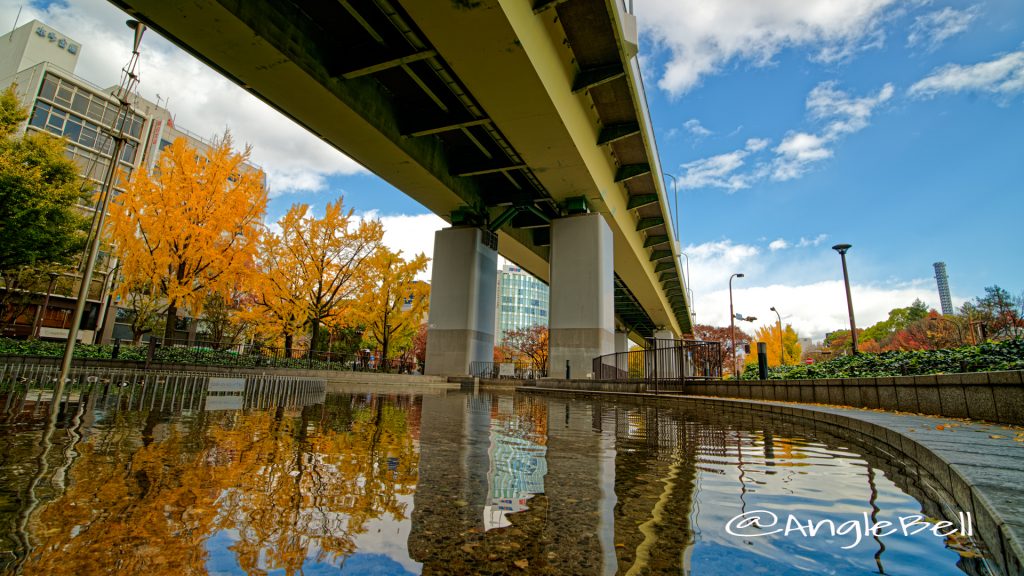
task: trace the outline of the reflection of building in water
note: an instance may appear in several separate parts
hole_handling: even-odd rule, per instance
[[[544,492],[544,477],[547,473],[546,452],[546,414],[538,414],[539,418],[532,418],[534,410],[515,410],[513,397],[496,396],[492,398],[489,486],[487,501],[484,507],[484,530],[509,526],[507,515],[527,509],[529,499]],[[519,407],[535,408],[544,405],[521,402]]]

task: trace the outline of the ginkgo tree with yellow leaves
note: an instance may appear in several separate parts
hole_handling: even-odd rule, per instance
[[[251,148],[236,153],[230,134],[226,133],[208,149],[200,153],[180,137],[163,151],[154,171],[135,171],[125,186],[125,191],[111,202],[108,230],[120,263],[123,280],[119,292],[124,297],[131,290],[145,285],[166,302],[165,340],[173,339],[178,308],[185,307],[194,316],[198,315],[208,294],[225,293],[243,277],[252,273],[260,227],[267,200],[263,173],[247,163]]]
[[[764,342],[766,346],[768,365],[772,367],[781,365],[794,365],[799,363],[802,353],[798,335],[791,325],[787,324],[783,330],[781,341],[779,324],[771,324],[757,328],[753,341],[758,342]],[[745,365],[756,365],[757,361],[756,347],[752,352],[746,356]]]
[[[382,246],[367,260],[365,269],[368,273],[367,284],[351,318],[365,326],[364,339],[373,342],[381,352],[380,357],[385,361],[390,358],[394,351],[410,346],[427,310],[429,298],[429,284],[416,280],[416,275],[426,270],[428,259],[422,252],[408,261],[403,258],[400,251],[394,252]]]
[[[259,301],[281,328],[287,351],[291,352],[291,338],[300,327],[308,325],[311,333],[310,350],[318,350],[321,325],[328,323],[338,324],[344,322],[353,303],[365,292],[370,271],[365,263],[382,247],[383,227],[378,220],[356,219],[352,210],[344,211],[343,199],[339,198],[336,202],[328,204],[322,217],[317,218],[306,204],[294,204],[279,222],[280,234],[269,232],[264,235],[259,259],[262,276],[258,283]]]

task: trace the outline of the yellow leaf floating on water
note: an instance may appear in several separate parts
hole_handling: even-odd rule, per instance
[[[526,559],[519,559],[521,560],[516,560],[515,559],[514,564],[521,569],[526,570],[528,569],[529,565],[529,561]]]
[[[994,439],[1001,439],[1006,438],[1005,436],[997,434],[993,434],[989,435],[989,438]]]
[[[940,430],[940,431],[945,429],[945,426],[941,424],[935,426],[936,430]]]

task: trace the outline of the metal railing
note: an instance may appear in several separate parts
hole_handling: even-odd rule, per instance
[[[101,360],[105,359],[152,364],[170,364],[241,368],[282,368],[410,373],[421,371],[419,363],[409,354],[383,361],[374,352],[366,350],[348,354],[326,351],[311,351],[295,347],[291,349],[250,344],[223,345],[219,343],[199,340],[189,341],[184,339],[165,341],[155,338],[137,345],[118,341],[111,345],[95,346],[88,350],[80,349],[74,358]],[[63,347],[39,344],[33,355],[57,356]]]
[[[120,409],[169,411],[265,408],[274,406],[299,407],[323,402],[326,394],[325,382],[319,378],[270,375],[249,375],[241,378],[237,375],[182,371],[177,372],[101,367],[73,368],[59,401],[76,403],[85,397],[117,399],[113,404]],[[26,413],[33,415],[46,405],[52,403],[60,367],[55,365],[20,363],[0,365],[0,414],[9,419]]]
[[[720,342],[686,340],[648,339],[646,348],[601,356],[593,359],[593,378],[599,380],[642,381],[650,383],[721,379],[722,375],[722,359]]]
[[[536,365],[530,362],[470,362],[470,376],[494,379],[508,379],[531,380],[547,377],[547,367]]]

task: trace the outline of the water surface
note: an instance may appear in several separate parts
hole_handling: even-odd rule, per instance
[[[753,414],[520,394],[435,391],[417,395],[389,394],[385,387],[377,393],[332,394],[311,404],[269,399],[258,408],[234,409],[223,402],[131,405],[123,391],[96,391],[68,398],[55,429],[47,430],[46,401],[0,395],[0,537],[1,570],[29,574],[446,574],[450,573],[623,574],[984,574],[986,563],[969,541],[931,535],[866,537],[856,544],[854,535],[771,534],[765,524],[728,533],[730,519],[759,510],[807,521],[889,520],[942,508],[922,495],[921,479],[872,445],[832,437],[798,424]]]

